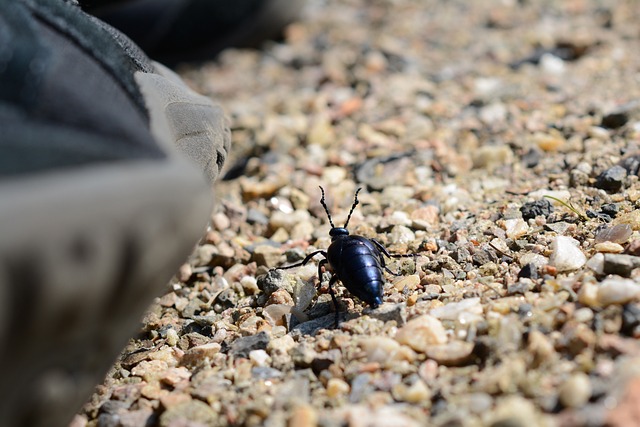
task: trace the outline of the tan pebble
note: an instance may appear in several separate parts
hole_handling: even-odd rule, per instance
[[[592,387],[588,376],[582,372],[578,372],[571,375],[559,388],[559,400],[564,407],[576,408],[584,406],[590,398],[592,393]]]
[[[361,339],[358,343],[360,347],[364,350],[367,355],[367,360],[371,362],[387,363],[404,360],[407,361],[411,361],[415,360],[415,353],[407,347],[402,345],[397,341],[387,337],[381,336],[376,337],[370,337]]]
[[[350,390],[349,384],[341,379],[337,378],[332,378],[328,380],[326,388],[326,393],[329,398],[334,398],[342,395],[346,395]]]
[[[425,402],[431,399],[431,392],[425,383],[421,380],[417,380],[412,385],[408,386],[402,383],[396,385],[392,391],[394,396],[398,400],[403,401],[408,403],[417,404]]]
[[[627,224],[635,231],[640,230],[640,210],[636,210],[626,213],[619,214],[613,221],[613,225],[620,224]]]
[[[179,338],[178,334],[176,330],[172,328],[167,329],[166,338],[166,343],[172,347],[176,346],[179,340]]]
[[[208,358],[211,359],[221,350],[221,344],[213,342],[211,343],[205,344],[194,347],[186,351],[182,359],[182,363],[186,365],[198,364],[199,362],[203,361]]]
[[[410,290],[415,290],[420,283],[420,277],[416,274],[400,277],[393,285],[398,291],[402,291],[406,288]]]
[[[182,282],[185,282],[189,280],[192,274],[192,268],[190,264],[186,263],[179,268],[177,276],[177,279]]]
[[[408,307],[411,307],[415,305],[418,299],[418,293],[412,293],[407,299],[406,303]]]
[[[412,221],[412,226],[418,229],[427,230],[429,227],[437,225],[439,221],[439,210],[437,206],[430,205],[422,207],[415,210],[410,214],[410,218]]]
[[[280,227],[271,235],[270,239],[274,241],[279,243],[283,243],[290,239],[289,233],[284,229],[284,228]]]
[[[318,414],[316,410],[312,406],[304,404],[306,405],[300,405],[293,409],[291,418],[289,420],[288,427],[313,427],[317,426],[318,422]]]
[[[269,297],[267,301],[266,305],[278,304],[282,304],[286,305],[293,306],[294,304],[293,298],[287,290],[280,288],[273,292]]]
[[[621,253],[624,251],[624,247],[620,244],[608,241],[604,242],[598,243],[594,245],[594,249],[598,252],[605,253]]]
[[[578,301],[582,304],[589,307],[598,307],[598,286],[591,281],[585,281],[581,286],[578,292]]]
[[[216,230],[220,231],[224,231],[228,229],[231,225],[231,223],[228,217],[224,213],[220,212],[213,214],[211,219],[211,223]]]
[[[540,149],[547,152],[552,151],[557,151],[565,144],[566,140],[560,133],[555,133],[551,134],[547,133],[537,133],[533,135],[533,140],[535,144],[537,144]]]
[[[169,385],[174,386],[183,381],[188,380],[191,376],[191,372],[187,368],[183,367],[170,368],[170,369],[166,371],[161,381]]]
[[[190,401],[192,398],[188,393],[176,392],[175,391],[161,397],[160,400],[161,405],[166,409],[170,408],[182,403]]]
[[[132,375],[142,377],[144,380],[149,382],[159,380],[164,374],[168,368],[167,362],[160,360],[153,360],[149,361],[143,361],[131,369]]]
[[[406,325],[399,329],[395,337],[396,341],[406,345],[417,351],[422,352],[426,351],[431,345],[443,344],[447,342],[447,337],[446,332],[441,322],[433,316],[427,315],[423,315],[409,321]]]
[[[426,356],[445,366],[459,366],[467,363],[472,354],[474,346],[473,342],[457,341],[453,341],[446,344],[430,346],[425,351]]]
[[[141,390],[141,395],[146,398],[152,400],[158,400],[165,395],[170,394],[168,390],[161,388],[158,382],[154,381],[154,382],[144,385]]]
[[[255,247],[254,252],[252,258],[259,266],[265,266],[269,268],[273,268],[277,267],[280,263],[280,259],[281,255],[280,249],[274,247],[269,245],[259,245]]]
[[[293,338],[289,335],[285,335],[285,336],[271,340],[267,346],[267,349],[270,354],[277,353],[287,353],[297,345]]]

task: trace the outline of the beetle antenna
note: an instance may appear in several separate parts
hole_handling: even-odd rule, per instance
[[[320,202],[324,209],[328,217],[329,221],[330,224],[332,228],[335,228],[335,226],[333,222],[328,208],[325,199],[325,193],[323,187],[319,186],[320,189],[322,193],[322,196]]]
[[[350,220],[352,214],[359,202],[357,197],[362,188],[361,187],[356,190],[354,198],[354,202],[349,213],[346,221],[344,225],[344,228],[347,229],[348,224]]]

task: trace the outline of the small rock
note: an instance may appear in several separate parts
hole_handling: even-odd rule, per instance
[[[595,243],[594,248],[597,252],[604,253],[609,253],[616,254],[620,253],[624,251],[624,247],[617,243],[606,241],[607,242]]]
[[[415,353],[407,347],[400,344],[394,339],[382,336],[362,338],[357,344],[363,349],[367,356],[367,360],[370,362],[377,362],[382,364],[387,363],[391,363],[404,360],[405,361],[413,361],[415,358]]]
[[[296,407],[292,410],[292,414],[289,420],[288,427],[316,427],[318,424],[318,420],[319,416],[315,408],[307,404],[303,404]]]
[[[177,275],[177,279],[182,282],[187,282],[190,278],[193,272],[191,265],[188,263],[184,263],[179,269]]]
[[[410,218],[412,221],[412,227],[416,229],[426,230],[433,226],[437,225],[439,221],[439,208],[434,205],[429,205],[422,207],[415,210],[410,214]]]
[[[518,278],[527,278],[533,280],[537,280],[539,277],[538,270],[537,266],[533,263],[529,263],[524,266],[521,269],[518,274]]]
[[[406,325],[399,329],[394,339],[400,343],[407,345],[413,349],[420,352],[425,352],[431,345],[445,344],[448,338],[445,330],[441,322],[435,317],[428,315],[423,315],[409,321]]]
[[[159,423],[160,427],[169,427],[177,425],[215,425],[218,421],[218,415],[212,407],[202,401],[194,399],[171,407],[164,411],[160,417]]]
[[[332,378],[327,381],[326,391],[328,398],[335,398],[341,396],[347,395],[350,391],[350,387],[348,383],[347,383],[341,379],[337,378]]]
[[[640,400],[640,377],[636,377],[631,379],[630,379],[626,386],[622,397],[614,408],[609,410],[606,421],[606,425],[612,427],[623,427],[640,425],[640,408],[638,404]]]
[[[267,352],[263,349],[259,349],[257,350],[253,350],[249,352],[249,358],[255,366],[263,367],[268,366],[271,359]]]
[[[409,275],[399,278],[394,281],[393,285],[398,291],[402,291],[406,288],[410,290],[415,290],[420,283],[420,278],[418,274],[412,274],[414,275]]]
[[[534,219],[535,217],[540,216],[548,217],[553,211],[553,206],[549,200],[544,198],[531,202],[527,202],[521,206],[520,211],[524,220]]]
[[[269,342],[269,337],[266,332],[261,332],[253,336],[242,337],[237,339],[231,344],[229,353],[237,357],[248,358],[249,354],[252,350],[266,349]]]
[[[622,187],[625,179],[627,175],[627,171],[621,166],[617,165],[606,170],[599,175],[596,179],[595,187],[604,190],[608,192],[615,192],[619,191]]]
[[[263,314],[266,320],[273,326],[283,326],[286,324],[285,317],[287,314],[291,313],[292,306],[288,304],[273,304],[266,306],[263,310]]]
[[[186,351],[181,361],[181,363],[188,366],[191,365],[196,365],[205,360],[206,359],[212,359],[215,355],[219,353],[221,349],[221,345],[215,342],[211,342],[211,343],[200,345],[192,348]]]
[[[556,268],[560,272],[564,272],[576,270],[582,267],[586,262],[586,257],[578,246],[578,242],[574,239],[566,236],[557,236],[551,244],[552,253],[550,257],[550,264]]]
[[[622,214],[618,216],[614,220],[614,224],[628,224],[632,230],[636,231],[640,231],[640,210],[637,209],[630,212]]]
[[[604,254],[602,253],[596,253],[593,257],[588,260],[586,264],[586,267],[598,274],[603,274],[604,270]]]
[[[415,234],[412,230],[405,226],[401,225],[395,225],[392,229],[389,235],[389,239],[392,244],[406,244],[411,242],[415,240]]]
[[[278,304],[282,304],[286,305],[293,306],[294,304],[293,298],[289,292],[282,288],[280,288],[271,293],[266,303],[266,305]]]
[[[625,277],[629,277],[633,269],[640,267],[640,257],[631,255],[607,253],[604,255],[603,274],[613,274]]]
[[[504,226],[507,237],[512,239],[516,239],[528,233],[529,231],[529,226],[523,219],[517,218],[512,219],[504,220]]]
[[[259,245],[255,247],[254,252],[252,256],[252,260],[256,262],[260,266],[265,266],[269,268],[274,268],[280,265],[280,261],[281,253],[280,249],[274,247],[269,245]]]
[[[640,295],[640,286],[630,279],[612,277],[604,280],[598,285],[597,297],[598,303],[604,306],[615,304],[624,304],[633,300]]]
[[[466,323],[471,323],[482,319],[483,310],[480,299],[477,296],[472,298],[468,298],[458,302],[452,302],[440,307],[435,308],[430,311],[431,315],[439,319],[444,320],[460,321]]]
[[[588,376],[582,372],[576,372],[569,377],[565,382],[560,385],[559,390],[559,399],[561,404],[566,407],[573,408],[583,407],[590,399],[592,392],[591,384]]]
[[[397,304],[383,303],[382,305],[375,309],[368,311],[368,314],[373,318],[386,322],[391,321],[395,321],[397,326],[404,326],[406,322],[406,309],[404,304]]]
[[[467,364],[471,360],[474,347],[474,343],[463,341],[452,341],[446,344],[429,346],[424,352],[426,356],[445,366],[461,366]]]
[[[402,401],[413,404],[418,404],[432,398],[432,394],[426,384],[421,380],[419,379],[410,385],[402,383],[396,385],[393,389],[393,395],[396,400]]]
[[[597,233],[595,237],[595,243],[611,242],[621,244],[626,243],[631,235],[633,230],[631,228],[629,224],[619,224],[609,227],[605,228]]]

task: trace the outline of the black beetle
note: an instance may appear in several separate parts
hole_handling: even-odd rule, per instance
[[[384,246],[376,240],[349,234],[347,227],[352,214],[359,202],[357,197],[361,187],[356,190],[353,204],[343,227],[335,227],[325,200],[324,188],[320,187],[322,194],[321,203],[328,217],[331,228],[330,232],[331,244],[327,250],[317,250],[306,256],[303,261],[289,266],[280,267],[280,269],[288,269],[306,265],[315,255],[322,254],[325,258],[318,263],[318,276],[322,281],[322,268],[328,263],[333,273],[329,283],[329,291],[336,311],[336,325],[338,321],[338,303],[332,286],[339,280],[354,295],[374,308],[382,304],[384,279],[383,274],[383,269],[393,275],[400,275],[386,267],[384,255],[390,258],[401,257],[413,257],[415,254],[399,255],[391,255]]]

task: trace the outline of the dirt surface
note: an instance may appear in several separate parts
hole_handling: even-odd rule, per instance
[[[218,201],[208,233],[145,317],[140,335],[133,340],[72,425],[77,426],[424,426],[626,426],[640,424],[640,304],[640,222],[638,177],[640,134],[640,67],[636,0],[503,1],[310,1],[301,21],[287,28],[285,41],[268,45],[261,51],[227,51],[215,62],[180,72],[193,87],[219,101],[232,119],[234,144],[225,179],[216,184]],[[299,261],[312,251],[329,247],[329,224],[320,202],[320,185],[325,188],[333,222],[340,227],[347,218],[357,188],[362,188],[348,231],[380,241],[391,253],[417,256],[386,261],[397,277],[385,272],[384,305],[373,310],[337,283],[340,324],[334,328],[335,311],[328,290],[329,271],[318,284],[317,258],[303,268],[272,270]]]

